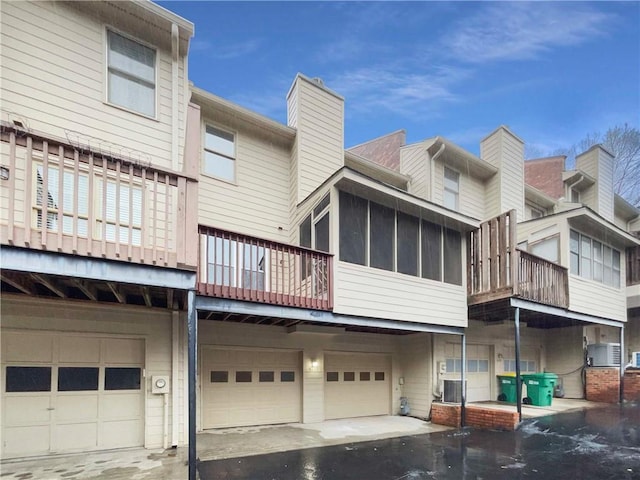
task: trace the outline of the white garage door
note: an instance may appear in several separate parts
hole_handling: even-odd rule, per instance
[[[200,382],[202,387],[202,424],[203,429],[239,426],[246,426],[297,422],[301,421],[301,355],[299,351],[226,349],[202,347],[202,365]]]
[[[391,362],[388,355],[350,353],[352,354],[325,354],[325,419],[333,419],[377,415],[386,415],[390,413],[390,378]]]
[[[24,332],[2,332],[2,351],[3,401],[2,409],[3,457],[10,457],[139,446],[144,445],[144,396],[142,377],[144,362],[144,341],[140,339],[120,338],[106,338],[56,334],[51,332],[28,333]]]
[[[466,399],[468,402],[485,401],[492,399],[492,393],[491,385],[492,377],[490,371],[490,347],[487,345],[469,344],[466,351],[467,361],[467,366],[465,374],[467,379],[467,395]],[[459,379],[461,371],[461,348],[459,343],[447,343],[445,347],[447,378],[454,379]]]

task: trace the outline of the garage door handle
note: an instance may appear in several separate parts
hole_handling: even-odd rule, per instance
[[[54,407],[50,407],[45,410],[51,411],[56,409]]]

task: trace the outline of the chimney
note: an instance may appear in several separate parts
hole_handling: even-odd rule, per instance
[[[602,145],[598,144],[576,157],[576,168],[596,179],[595,184],[582,191],[580,195],[580,201],[591,208],[608,221],[614,222],[614,156],[607,150]]]
[[[524,221],[524,142],[505,126],[500,126],[493,132],[483,139],[480,144],[480,157],[497,168],[499,173],[489,179],[485,187],[486,197],[485,217],[490,218],[512,209],[517,209],[517,222]]]
[[[344,99],[326,87],[320,78],[311,79],[298,73],[287,96],[288,125],[297,129],[296,139],[292,154],[291,185],[296,189],[296,203],[301,202],[331,175],[344,165]]]

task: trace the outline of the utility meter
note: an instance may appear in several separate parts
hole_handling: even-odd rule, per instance
[[[170,389],[169,382],[169,376],[152,376],[152,394],[164,394],[169,393]]]

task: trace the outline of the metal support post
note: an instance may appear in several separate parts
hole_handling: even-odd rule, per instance
[[[519,422],[523,421],[522,420],[522,390],[521,375],[520,352],[520,308],[516,306],[514,324],[515,322],[515,350],[516,372],[516,383],[517,405],[517,410],[519,418]]]
[[[188,462],[189,480],[196,480],[197,453],[196,442],[196,393],[197,371],[197,313],[195,305],[195,290],[188,291],[187,311],[188,333],[188,406],[189,413],[188,424]]]
[[[466,423],[466,358],[466,336],[464,333],[461,337],[461,427],[464,427]]]

